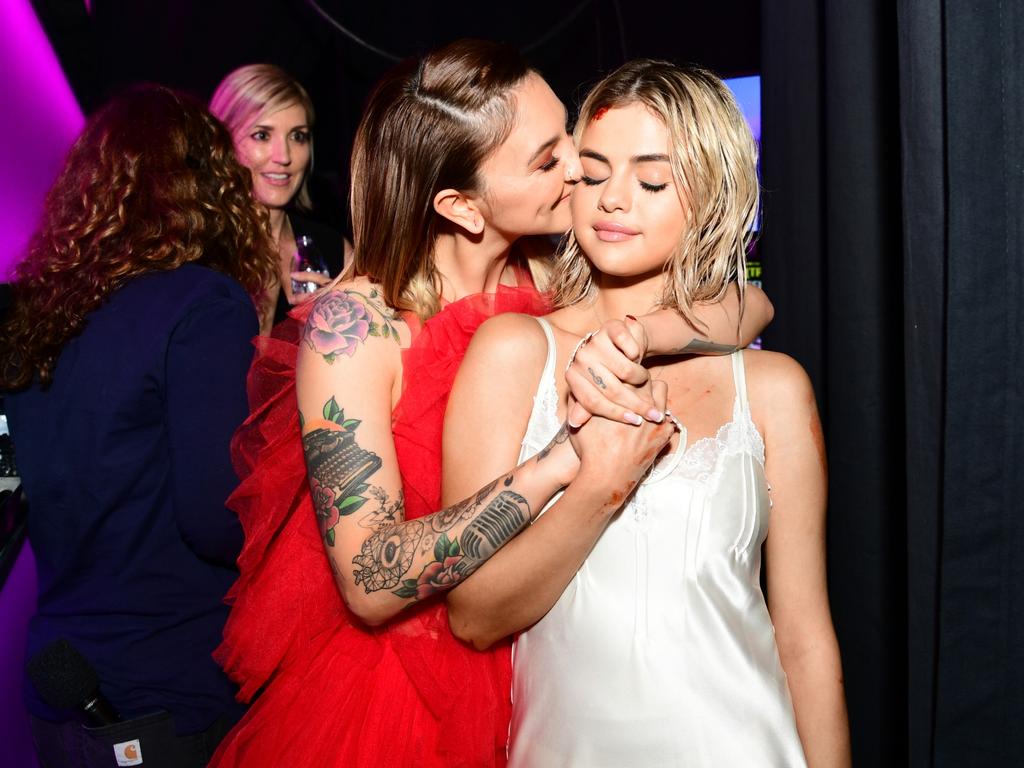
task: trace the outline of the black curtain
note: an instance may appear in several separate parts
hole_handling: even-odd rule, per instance
[[[843,656],[855,766],[1003,766],[1020,764],[1024,738],[1018,725],[1024,712],[1024,564],[1024,398],[1021,219],[1024,209],[1024,7],[1018,3],[983,4],[934,0],[776,0],[762,10],[764,227],[762,245],[765,284],[778,313],[765,343],[798,358],[811,373],[821,404],[830,457],[829,568],[832,607]]]

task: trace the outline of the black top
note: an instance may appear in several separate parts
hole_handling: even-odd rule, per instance
[[[234,563],[243,539],[239,521],[223,504],[237,481],[230,464],[229,440],[247,414],[245,380],[259,323],[252,303],[237,281],[202,266],[186,265],[175,270],[148,274],[125,284],[89,315],[83,332],[65,344],[49,389],[33,388],[6,396],[7,413],[29,502],[29,537],[38,563],[39,607],[29,626],[28,658],[55,639],[66,638],[98,670],[102,690],[124,718],[161,708],[173,713],[179,733],[204,731],[218,716],[238,717],[242,709],[233,701],[234,687],[212,659],[228,612],[222,598],[237,576]],[[23,690],[30,713],[54,721],[68,720],[69,713],[48,709],[27,679]]]
[[[332,277],[336,276],[342,271],[344,264],[344,238],[340,233],[329,226],[304,217],[299,214],[289,211],[288,216],[296,241],[303,236],[308,236],[323,256],[327,267]],[[274,320],[275,324],[284,319],[292,307],[288,303],[283,289],[278,294]]]

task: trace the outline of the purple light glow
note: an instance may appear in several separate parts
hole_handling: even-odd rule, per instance
[[[0,122],[0,167],[4,168],[5,181],[0,187],[0,229],[5,235],[0,241],[0,279],[6,278],[17,261],[21,259],[30,236],[38,225],[43,199],[61,166],[68,149],[81,129],[84,121],[81,111],[49,42],[28,0],[3,0],[0,4],[0,29],[6,30],[6,45],[0,48],[0,80],[3,84],[5,114],[12,118]]]
[[[732,91],[750,127],[756,141],[760,142],[761,134],[761,100],[760,75],[727,79],[724,82]]]
[[[6,119],[0,122],[0,167],[4,168],[5,181],[0,186],[0,265],[0,280],[7,278],[15,264],[24,256],[24,249],[39,220],[43,200],[63,162],[66,152],[83,126],[84,118],[29,0],[1,0],[0,5],[0,29],[6,30],[6,45],[0,48],[0,69]],[[27,625],[36,605],[36,580],[32,553],[26,544],[0,595],[0,727],[4,765],[37,766],[28,726],[28,718],[20,695]]]
[[[0,742],[3,753],[2,761],[4,765],[30,768],[37,765],[35,754],[30,735],[28,715],[21,698],[24,659],[28,621],[35,611],[37,588],[35,562],[30,547],[26,541],[0,594],[0,626],[4,627],[0,635]]]

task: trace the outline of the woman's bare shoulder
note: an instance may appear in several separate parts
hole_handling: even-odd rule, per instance
[[[802,365],[789,355],[779,352],[760,350],[743,350],[743,357],[746,374],[748,394],[755,417],[759,414],[770,421],[774,415],[791,415],[798,410],[808,411],[815,407],[815,396],[811,380]]]
[[[542,366],[547,354],[546,336],[536,317],[518,313],[503,313],[487,319],[478,329],[474,335],[467,357],[474,356],[489,362],[498,362],[514,365]]]
[[[395,309],[387,305],[380,285],[364,275],[348,279],[340,279],[333,283],[320,298],[344,296],[361,303],[367,307],[370,311],[387,316],[398,318],[399,314]]]
[[[409,345],[410,330],[400,314],[387,305],[378,285],[364,277],[336,282],[316,299],[308,314],[304,330],[302,347],[330,364],[356,359],[360,362],[385,361],[391,366],[402,348]]]

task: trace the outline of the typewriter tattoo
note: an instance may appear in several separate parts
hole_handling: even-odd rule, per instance
[[[361,421],[347,418],[332,397],[324,407],[323,418],[333,426],[314,429],[302,438],[313,503],[323,539],[329,548],[335,545],[335,529],[341,518],[353,514],[367,502],[368,480],[381,466],[381,459],[374,453],[361,448],[356,441],[356,431]]]

